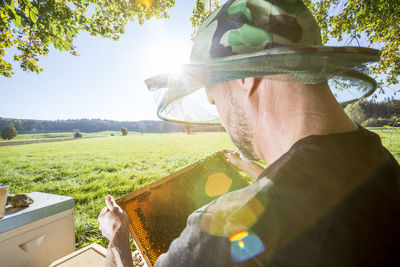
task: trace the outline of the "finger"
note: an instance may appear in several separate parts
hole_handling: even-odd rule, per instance
[[[99,215],[100,216],[104,215],[108,210],[107,206],[106,208],[105,206],[101,211]]]
[[[115,207],[117,206],[117,205],[114,200],[109,194],[105,199],[105,202],[108,209],[111,210]]]

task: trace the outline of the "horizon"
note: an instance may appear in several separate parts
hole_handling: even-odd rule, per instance
[[[80,118],[76,118],[56,119],[42,119],[22,118],[8,117],[4,117],[0,115],[0,119],[21,120],[25,120],[46,121],[54,121],[83,120],[96,120],[105,121],[126,122],[138,122],[145,121],[160,122],[164,122],[177,124],[181,124],[183,125],[184,123],[173,122],[165,120],[163,120],[157,117],[154,119],[149,119],[129,120],[120,120],[100,118],[83,118],[85,117]],[[393,100],[400,100],[393,95],[389,98],[390,97],[381,98],[380,101],[373,100],[369,100],[370,102],[381,103],[387,103]]]

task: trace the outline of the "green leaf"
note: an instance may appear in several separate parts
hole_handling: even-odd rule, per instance
[[[33,11],[37,16],[38,14],[39,13],[37,8],[33,6],[31,7],[31,11]]]
[[[64,28],[62,26],[58,25],[57,26],[57,31],[60,35],[64,35]]]
[[[30,12],[30,16],[31,20],[35,23],[37,22],[37,17],[35,13],[31,10]]]
[[[79,30],[77,28],[73,27],[72,26],[71,30],[74,34],[78,34]]]
[[[70,48],[70,43],[67,41],[65,41],[62,43],[64,50],[68,51]]]
[[[13,15],[15,15],[15,19],[14,17],[13,21],[15,25],[16,26],[21,29],[22,28],[21,17],[16,14]]]
[[[13,1],[11,5],[6,5],[7,8],[8,6],[8,8],[12,13],[15,17],[17,15],[16,12],[14,5],[14,3]]]
[[[58,39],[55,39],[53,42],[53,44],[54,48],[59,49],[59,43]]]
[[[26,5],[25,8],[25,14],[28,19],[30,16],[30,11],[28,5]]]
[[[54,35],[57,35],[56,27],[53,23],[51,26],[51,30]]]
[[[70,29],[68,28],[66,28],[66,31],[65,31],[68,38],[72,38],[72,34]]]

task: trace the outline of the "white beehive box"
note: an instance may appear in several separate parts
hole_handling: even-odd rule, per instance
[[[96,267],[105,265],[106,261],[107,250],[103,247],[94,243],[92,244],[61,258],[57,260],[50,265],[50,267]]]
[[[34,266],[47,266],[53,261],[74,251],[75,247],[74,232],[74,219],[73,214],[74,202],[74,198],[36,192],[28,194],[35,200],[33,204],[26,208],[15,211],[6,211],[3,218],[0,221],[0,266],[5,267]]]

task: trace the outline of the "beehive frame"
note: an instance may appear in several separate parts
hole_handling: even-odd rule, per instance
[[[144,261],[150,267],[154,266],[155,262],[159,255],[165,252],[168,248],[171,241],[178,236],[185,226],[187,217],[190,213],[213,200],[224,193],[239,189],[249,184],[241,175],[240,171],[244,172],[254,179],[264,168],[256,163],[241,160],[234,151],[226,150],[221,150],[173,173],[142,188],[117,199],[117,203],[128,213],[130,220],[129,231],[137,248],[141,253]],[[209,187],[211,177],[219,174],[219,178],[228,177],[227,186],[217,186],[217,190],[223,190],[220,192],[215,192],[214,187]],[[174,205],[173,212],[165,212],[169,205]],[[203,188],[201,192],[196,188]],[[173,187],[178,184],[180,188]],[[211,190],[205,190],[208,186]]]

